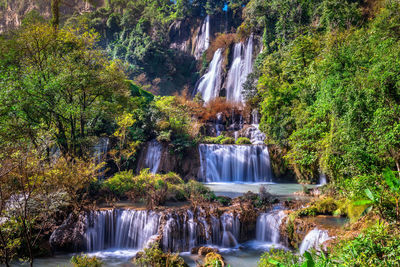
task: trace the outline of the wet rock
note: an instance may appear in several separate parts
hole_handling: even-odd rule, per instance
[[[197,252],[198,255],[201,256],[205,256],[210,253],[217,253],[220,251],[216,248],[206,247],[200,247]]]
[[[84,234],[86,229],[85,224],[83,220],[83,216],[72,214],[70,214],[67,219],[63,223],[63,224],[56,229],[51,235],[49,241],[52,250],[68,252],[73,252],[85,249],[85,241]]]

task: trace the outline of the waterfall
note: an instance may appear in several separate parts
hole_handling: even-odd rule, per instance
[[[215,53],[211,62],[209,68],[208,72],[200,79],[195,93],[201,93],[203,101],[207,102],[217,97],[219,93],[221,84],[221,66],[223,57],[222,56],[222,49],[218,49]]]
[[[328,234],[328,230],[321,230],[317,228],[315,228],[306,235],[300,246],[299,251],[300,255],[303,255],[305,251],[307,251],[312,248],[315,248],[316,250],[320,249],[320,246],[325,242],[331,239]]]
[[[242,86],[242,69],[243,65],[242,56],[242,43],[236,43],[234,46],[234,50],[233,61],[228,74],[227,80],[226,93],[226,97],[228,101],[237,102],[241,102],[242,100],[241,92]]]
[[[200,168],[202,179],[208,182],[272,182],[272,173],[270,165],[270,161],[268,147],[264,145],[228,145],[206,144],[199,144],[200,162],[201,166]]]
[[[325,174],[321,172],[320,171],[319,180],[319,185],[323,185],[327,184],[327,179]]]
[[[257,219],[256,230],[256,234],[257,240],[266,242],[270,242],[274,244],[278,244],[280,239],[280,226],[283,219],[286,216],[283,210],[279,211],[272,211],[268,213],[261,213]]]
[[[227,248],[230,247],[236,247],[238,243],[237,240],[240,233],[240,223],[239,218],[231,213],[224,213],[219,218],[213,215],[206,218],[207,216],[201,212],[194,213],[189,210],[185,213],[181,214],[169,214],[165,225],[163,229],[162,238],[162,245],[164,250],[179,251],[190,251],[191,248],[203,245],[213,245]]]
[[[242,93],[243,85],[247,78],[248,74],[252,72],[253,60],[253,37],[252,34],[249,38],[243,55],[243,43],[236,43],[234,47],[233,61],[228,74],[227,81],[226,92],[227,90],[227,100],[234,102],[243,102]]]
[[[100,138],[97,144],[93,147],[94,151],[94,153],[95,163],[98,164],[102,162],[103,162],[103,158],[108,151],[109,139],[110,138],[105,137],[101,137],[103,138]]]
[[[125,249],[130,248],[139,249],[143,248],[151,237],[157,234],[160,222],[160,216],[156,213],[150,211],[138,210],[106,210],[104,211],[93,211],[88,214],[86,220],[87,228],[85,234],[86,247],[88,251],[98,251],[112,248]]]
[[[197,38],[197,42],[195,46],[195,48],[194,55],[197,60],[201,58],[202,54],[208,49],[210,42],[210,19],[209,15],[207,15],[201,27]]]
[[[162,151],[162,144],[160,144],[157,140],[153,140],[149,143],[148,147],[145,160],[145,167],[150,169],[151,173],[156,173],[158,170],[160,164]]]
[[[247,78],[248,74],[249,74],[252,72],[253,64],[253,35],[251,35],[248,40],[246,47],[244,58],[244,66],[242,75],[243,79],[242,77],[243,82],[241,83],[244,83]]]

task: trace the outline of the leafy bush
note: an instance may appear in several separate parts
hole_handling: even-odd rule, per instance
[[[235,139],[231,137],[227,137],[223,138],[220,142],[220,144],[235,144]]]
[[[120,198],[125,196],[127,192],[132,191],[135,185],[133,178],[134,176],[132,171],[124,171],[122,172],[116,173],[114,176],[106,180],[103,184],[103,188],[107,189],[108,190],[116,197]]]
[[[252,144],[249,138],[243,137],[239,137],[236,141],[235,143],[238,145],[243,145]]]
[[[184,190],[186,198],[191,200],[193,202],[211,201],[215,199],[216,197],[214,193],[207,187],[203,184],[195,180],[191,180],[189,181],[184,186]]]
[[[220,144],[221,142],[225,137],[224,135],[220,135],[216,137],[213,137],[207,136],[203,138],[202,142],[208,144]]]
[[[147,266],[160,267],[164,266],[175,267],[187,267],[187,264],[185,263],[183,258],[179,257],[179,254],[164,253],[159,247],[159,243],[155,243],[151,248],[145,248],[143,252],[139,252],[133,261],[133,263],[142,266]]]
[[[100,267],[103,265],[101,260],[96,257],[90,257],[86,255],[76,255],[72,257],[70,261],[73,266],[76,267]]]
[[[400,248],[400,233],[398,227],[387,223],[378,221],[376,224],[366,230],[354,239],[343,241],[338,246],[333,252],[333,257],[337,262],[346,266],[398,266],[399,262]]]

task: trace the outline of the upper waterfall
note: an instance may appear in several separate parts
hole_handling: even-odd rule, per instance
[[[198,35],[196,44],[195,46],[194,55],[197,60],[201,58],[202,54],[208,49],[210,42],[210,18],[208,14],[203,22]]]
[[[196,93],[201,93],[203,101],[207,102],[217,97],[219,93],[221,84],[221,66],[223,58],[222,55],[222,49],[218,49],[215,53],[211,62],[209,68],[208,72],[203,76],[201,78],[196,89]]]
[[[148,145],[145,161],[145,167],[150,169],[151,173],[156,173],[158,170],[161,160],[162,148],[162,144],[160,143],[156,140],[152,140]]]
[[[248,74],[252,72],[253,62],[253,36],[251,35],[248,40],[247,45],[246,43],[245,47],[243,43],[236,43],[234,47],[233,61],[230,68],[227,79],[226,94],[228,101],[237,102],[243,102],[242,92],[243,86],[247,78]]]
[[[235,43],[234,48],[233,61],[228,74],[226,90],[226,97],[228,101],[237,102],[241,102],[242,100],[241,92],[242,84],[242,69],[243,65],[242,54],[242,50],[243,44],[241,43]]]
[[[201,165],[200,169],[201,173],[200,175],[203,180],[207,182],[272,182],[272,173],[270,165],[270,161],[268,147],[264,145],[228,145],[206,144],[201,144],[199,147]]]

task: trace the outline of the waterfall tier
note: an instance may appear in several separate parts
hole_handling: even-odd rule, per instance
[[[257,219],[256,230],[256,234],[257,240],[266,242],[270,242],[274,244],[279,244],[280,238],[280,226],[284,217],[286,216],[283,210],[279,211],[272,211],[268,213],[261,213]]]
[[[312,248],[318,250],[322,244],[330,239],[329,235],[327,230],[321,230],[317,228],[315,228],[306,235],[301,244],[299,250],[300,255],[303,255],[305,251],[307,251]]]
[[[156,173],[158,171],[161,160],[162,150],[162,144],[155,140],[152,140],[148,145],[145,161],[145,168],[149,168],[152,173]]]
[[[197,60],[201,58],[202,54],[208,49],[210,42],[210,18],[208,14],[203,22],[197,37],[197,40],[194,51],[194,55]]]
[[[187,213],[179,215],[177,214],[172,214],[167,216],[167,222],[164,227],[162,237],[162,243],[164,250],[181,251],[188,251],[194,247],[204,245],[210,245],[224,247],[228,248],[237,246],[240,230],[240,222],[238,217],[230,213],[224,213],[219,217],[211,216],[207,217],[201,213],[194,214],[193,212],[189,211]]]
[[[272,173],[270,165],[270,159],[267,145],[228,145],[202,144],[199,146],[200,160],[200,175],[203,181],[210,182],[272,182]]]
[[[242,92],[243,86],[246,80],[248,75],[252,72],[253,62],[253,36],[250,36],[244,50],[244,43],[236,43],[234,47],[234,51],[232,64],[229,71],[227,79],[226,94],[228,101],[237,102],[243,102]]]
[[[86,223],[87,229],[85,235],[86,247],[88,251],[98,251],[112,248],[125,249],[131,248],[138,249],[143,248],[151,237],[157,234],[160,223],[160,215],[154,212],[149,211],[125,210],[107,210],[103,211],[94,211],[89,214],[86,219]]]
[[[182,212],[173,212],[165,214],[150,211],[138,210],[106,210],[102,211],[92,211],[86,217],[86,225],[85,240],[87,251],[99,251],[109,249],[142,249],[150,242],[160,237],[160,244],[165,251],[190,251],[191,248],[203,245],[210,245],[224,247],[228,248],[237,246],[240,233],[240,223],[239,218],[231,213],[225,213],[218,217],[211,215],[207,215],[201,211],[195,213],[190,210]]]
[[[221,84],[221,79],[222,71],[221,67],[223,58],[222,55],[222,49],[218,49],[215,53],[211,62],[207,73],[203,76],[201,78],[198,83],[197,90],[196,88],[196,93],[200,93],[204,101],[207,102],[215,98],[219,95]]]

